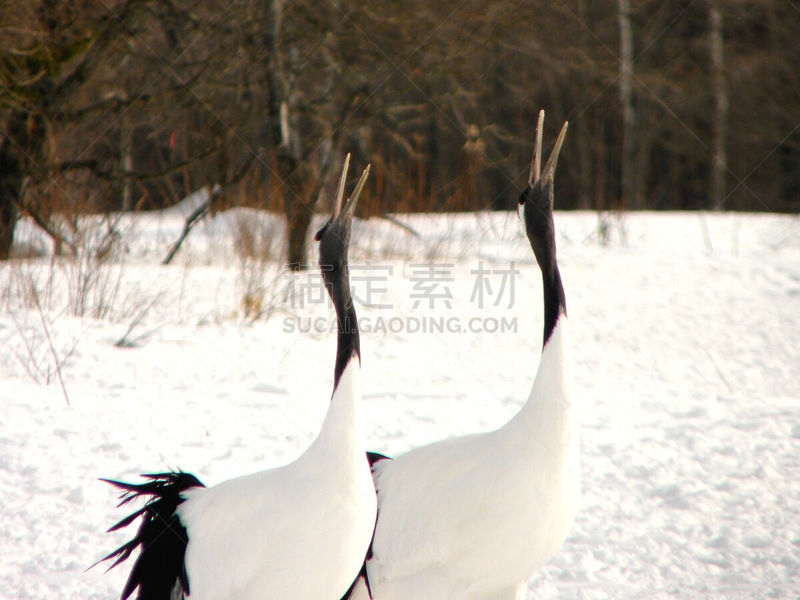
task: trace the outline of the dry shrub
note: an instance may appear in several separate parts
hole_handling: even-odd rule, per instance
[[[283,239],[282,223],[276,218],[263,212],[244,209],[237,209],[232,224],[233,244],[239,267],[239,281],[242,289],[240,307],[243,318],[250,320],[269,315],[273,311],[276,300],[279,296],[278,285],[279,258]]]

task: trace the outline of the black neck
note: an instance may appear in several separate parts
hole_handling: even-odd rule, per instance
[[[566,304],[565,295],[558,266],[553,259],[552,269],[546,270],[542,268],[544,304],[544,318],[543,349],[549,340],[555,328],[558,319],[562,314],[566,315]]]
[[[555,233],[551,214],[550,217],[528,226],[528,237],[542,273],[544,304],[544,320],[543,347],[547,344],[562,313],[566,315],[566,305],[565,294],[556,258]]]
[[[356,313],[350,290],[349,278],[345,272],[341,271],[334,274],[326,284],[334,305],[337,317],[338,328],[337,349],[334,377],[334,389],[336,388],[347,364],[355,354],[360,362],[360,339]]]

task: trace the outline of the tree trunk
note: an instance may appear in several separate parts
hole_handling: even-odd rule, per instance
[[[14,239],[15,227],[19,217],[19,210],[18,203],[23,177],[22,168],[17,157],[10,148],[11,142],[6,138],[0,136],[0,260],[6,260],[10,257]]]
[[[126,173],[131,173],[134,169],[133,144],[133,133],[127,118],[123,116],[120,129],[120,153],[122,168]],[[125,177],[122,186],[121,209],[124,213],[133,210],[132,193],[132,182],[129,177]]]
[[[722,18],[722,14],[718,0],[710,0],[709,16],[710,20],[710,50],[712,70],[712,86],[715,103],[715,108],[712,119],[713,139],[713,155],[711,179],[711,205],[716,210],[724,210],[726,206],[725,188],[727,167],[727,149],[726,145],[728,110],[729,103],[725,75],[724,48]]]
[[[18,219],[18,214],[16,202],[16,195],[19,191],[13,189],[14,186],[13,179],[6,170],[6,164],[0,165],[0,260],[10,259],[14,236],[15,227]]]
[[[287,264],[290,269],[295,271],[307,269],[309,267],[306,243],[308,231],[311,223],[312,216],[312,212],[306,203],[295,202],[287,206],[286,214],[287,222],[287,240],[288,244],[287,253]]]
[[[623,126],[623,138],[621,164],[621,207],[635,209],[640,208],[636,195],[634,138],[635,132],[635,117],[632,86],[633,74],[633,38],[630,10],[630,0],[618,0],[618,14],[620,33],[621,58],[620,67],[620,101],[622,106]]]
[[[267,100],[267,121],[265,135],[268,147],[274,150],[278,186],[282,193],[287,227],[287,264],[291,270],[304,270],[309,265],[305,242],[312,215],[312,203],[303,196],[305,177],[305,170],[300,153],[299,142],[296,138],[297,133],[292,126],[292,110],[289,88],[282,64],[281,29],[283,17],[283,0],[267,0],[264,5],[264,45],[268,55],[266,76]]]

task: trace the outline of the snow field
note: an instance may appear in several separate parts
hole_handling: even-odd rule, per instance
[[[558,248],[572,331],[575,394],[582,407],[583,508],[563,549],[531,579],[529,598],[795,598],[800,592],[800,224],[796,217],[756,215],[626,214],[624,237],[613,219],[609,243],[600,244],[594,213],[557,213]],[[74,315],[74,271],[49,257],[0,265],[0,507],[0,598],[117,598],[127,573],[87,567],[127,538],[102,532],[127,513],[115,509],[115,492],[96,478],[135,478],[138,473],[181,467],[209,484],[293,460],[316,435],[330,398],[336,335],[323,326],[334,314],[326,302],[317,302],[316,272],[288,275],[274,262],[242,258],[234,243],[242,224],[258,223],[268,255],[280,256],[280,226],[276,218],[242,209],[206,220],[193,232],[171,266],[158,265],[183,226],[180,209],[123,219],[119,261],[105,265],[105,286],[95,286],[87,305],[108,304],[102,318]],[[541,342],[542,305],[539,273],[515,215],[482,213],[477,215],[399,216],[419,237],[385,221],[356,222],[352,240],[353,283],[361,322],[372,326],[362,334],[364,415],[371,449],[392,455],[443,437],[498,427],[514,414],[530,390]],[[459,325],[428,334],[407,327],[430,317]],[[503,333],[469,330],[473,319],[480,325],[505,319],[516,327]],[[479,269],[488,270],[484,307],[473,298]],[[438,265],[440,281],[434,287],[420,275],[428,264]],[[23,224],[22,239],[46,249],[33,228]],[[514,261],[514,293],[499,287]],[[260,317],[245,315],[255,289]],[[42,314],[31,300],[31,282],[38,291]],[[58,381],[57,361],[70,406]],[[114,346],[124,336],[132,347]]]

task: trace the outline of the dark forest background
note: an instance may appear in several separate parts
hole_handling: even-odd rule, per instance
[[[784,0],[449,1],[411,0],[3,0],[0,11],[0,257],[8,257],[18,217],[28,215],[56,241],[68,240],[70,221],[85,213],[168,207],[202,186],[218,186],[211,210],[237,205],[258,206],[286,214],[290,263],[305,264],[304,245],[313,211],[327,207],[326,194],[346,152],[352,152],[356,169],[372,162],[373,170],[358,210],[362,216],[411,211],[453,211],[511,208],[526,179],[538,109],[546,109],[545,144],[551,144],[564,119],[571,125],[558,167],[559,208],[609,210],[680,209],[800,212],[800,3]]]

